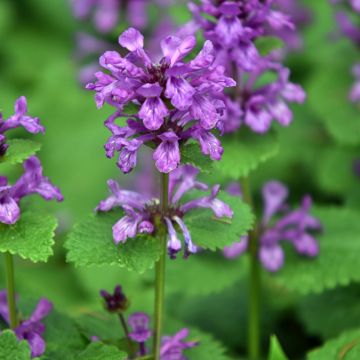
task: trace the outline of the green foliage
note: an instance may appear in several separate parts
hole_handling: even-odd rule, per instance
[[[54,244],[54,232],[57,225],[57,220],[53,215],[47,214],[32,210],[33,211],[27,210],[22,213],[18,222],[13,225],[0,224],[0,230],[1,234],[0,243],[0,252],[9,252],[18,255],[24,259],[28,259],[34,262],[43,261],[45,262],[53,253],[52,248]]]
[[[115,245],[112,233],[112,227],[123,215],[123,211],[115,211],[103,214],[91,215],[83,221],[75,225],[73,229],[70,233],[65,246],[68,250],[67,261],[75,263],[76,266],[91,266],[116,265],[142,273],[147,269],[153,267],[154,263],[158,260],[160,253],[160,242],[155,238],[145,235],[140,235],[133,239],[129,239],[123,244]]]
[[[31,353],[30,348],[26,340],[18,341],[18,340],[13,332],[9,330],[6,330],[0,333],[0,360],[31,360]]]
[[[120,351],[117,347],[109,345],[105,345],[99,342],[95,342],[88,345],[86,349],[77,356],[76,355],[76,359],[83,360],[123,360],[127,359],[127,353]]]
[[[222,200],[232,208],[234,214],[232,219],[225,218],[221,219],[218,219],[213,216],[212,212],[202,209],[198,209],[191,212],[185,218],[186,224],[191,234],[193,242],[197,245],[203,248],[212,250],[221,249],[225,246],[231,245],[234,241],[238,241],[241,236],[246,234],[251,228],[254,221],[254,217],[248,205],[243,202],[239,197],[233,197],[225,193],[219,195],[219,198]]]
[[[207,173],[211,171],[213,165],[213,161],[208,157],[203,155],[198,144],[190,144],[183,146],[181,149],[181,162],[184,164],[190,164],[198,168],[203,172]]]
[[[215,169],[219,170],[223,175],[231,178],[237,180],[241,177],[248,176],[250,172],[255,170],[259,165],[276,155],[278,151],[278,143],[277,138],[274,133],[268,133],[266,136],[253,133],[248,130],[243,129],[237,134],[228,136],[223,138],[222,143],[224,149],[224,153],[221,161],[215,163]]]
[[[358,360],[360,357],[360,330],[354,330],[345,333],[335,339],[329,341],[324,345],[320,348],[310,352],[307,357],[308,360],[327,360],[331,359],[344,360]]]
[[[275,50],[281,49],[284,45],[283,41],[279,38],[274,36],[262,36],[264,37],[260,37],[255,40],[255,45],[257,48],[261,56],[266,56],[268,55]]]
[[[268,357],[268,360],[286,360],[288,359],[283,350],[276,336],[274,335],[272,335],[270,341],[270,349]]]
[[[0,166],[4,165],[21,163],[29,157],[39,151],[41,147],[40,143],[31,140],[25,139],[11,139],[7,141],[9,147],[4,157],[0,158]]]
[[[360,250],[360,223],[359,221],[360,213],[354,210],[339,208],[324,208],[315,208],[313,214],[321,221],[323,228],[323,233],[316,236],[320,245],[320,253],[318,257],[314,259],[301,257],[291,250],[287,255],[284,268],[279,271],[276,275],[276,280],[289,289],[305,294],[312,292],[320,292],[338,285],[346,285],[353,281],[360,281],[360,272],[358,264],[358,254]]]

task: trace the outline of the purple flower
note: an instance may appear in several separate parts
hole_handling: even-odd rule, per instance
[[[312,202],[310,196],[305,196],[302,201],[300,208],[291,211],[285,202],[288,195],[288,190],[282,183],[275,181],[270,181],[264,185],[262,193],[263,197],[264,207],[262,220],[260,228],[259,243],[259,259],[266,270],[274,272],[277,271],[283,266],[284,260],[284,252],[280,244],[281,241],[286,241],[291,243],[299,254],[311,257],[317,256],[319,252],[319,246],[315,238],[312,233],[321,230],[321,225],[319,221],[309,213]],[[239,241],[224,249],[224,255],[229,258],[233,258],[238,256],[245,252],[248,248],[248,237],[242,237]],[[281,216],[274,220],[274,216]]]
[[[51,302],[44,298],[39,300],[39,301],[35,309],[32,314],[28,319],[20,321],[20,323],[17,328],[14,329],[15,334],[19,340],[25,340],[29,343],[31,350],[31,356],[36,357],[41,356],[45,351],[46,346],[45,341],[42,336],[45,331],[45,325],[41,321],[49,314],[53,307]],[[9,324],[9,315],[8,308],[6,291],[0,291],[0,316]]]
[[[97,81],[87,85],[87,88],[96,92],[95,98],[98,108],[106,102],[118,110],[104,123],[112,134],[105,146],[108,157],[112,157],[119,151],[118,167],[125,173],[131,171],[136,164],[136,158],[139,148],[146,143],[151,143],[156,149],[153,156],[159,171],[166,173],[176,168],[180,162],[179,145],[192,138],[196,139],[200,144],[204,154],[208,154],[214,159],[219,160],[223,152],[220,143],[211,132],[219,125],[226,106],[222,100],[224,88],[234,86],[235,82],[224,74],[224,67],[215,64],[215,54],[212,42],[206,41],[203,48],[193,60],[185,62],[184,58],[192,51],[196,44],[195,36],[187,36],[183,38],[168,36],[161,43],[163,57],[158,62],[153,63],[143,48],[144,38],[135,28],[129,28],[119,38],[119,44],[130,52],[124,57],[114,51],[105,52],[100,59],[100,65],[110,73],[99,72],[95,74]],[[121,127],[114,122],[119,117],[128,117],[127,125]],[[131,104],[137,109],[134,114],[128,114],[125,107]],[[216,149],[211,149],[216,142]]]
[[[42,175],[42,167],[40,161],[37,157],[33,156],[24,162],[24,172],[14,185],[8,185],[7,177],[0,177],[0,222],[6,224],[13,224],[17,222],[20,216],[20,210],[19,203],[22,198],[29,195],[37,193],[46,200],[51,200],[55,199],[58,201],[62,201],[63,197],[59,189],[52,184],[48,178]]]
[[[184,256],[197,252],[197,247],[193,242],[189,231],[183,219],[187,213],[195,209],[202,208],[209,208],[217,218],[227,217],[231,218],[233,214],[231,208],[217,197],[219,190],[219,185],[214,186],[211,190],[210,195],[205,196],[182,203],[180,201],[186,193],[193,189],[197,189],[201,191],[207,191],[209,187],[205,184],[196,180],[198,170],[191,166],[183,166],[170,173],[169,192],[169,206],[167,211],[162,218],[162,225],[167,228],[168,236],[167,248],[170,257],[175,258],[177,253],[181,250],[182,244],[178,234],[178,230],[182,232],[185,245]],[[158,199],[150,199],[134,192],[122,190],[114,180],[109,180],[108,183],[111,193],[109,197],[101,202],[96,209],[98,211],[108,211],[116,207],[122,207],[126,214],[113,226],[113,235],[115,243],[126,242],[128,238],[133,238],[139,234],[146,233],[152,234],[157,231],[156,225],[161,217],[161,211]]]
[[[150,320],[149,316],[145,313],[138,312],[133,314],[129,316],[128,321],[129,324],[131,328],[131,332],[129,333],[129,337],[134,341],[140,343],[144,343],[151,337],[152,333],[150,329],[149,328],[149,324]]]
[[[14,129],[19,127],[23,127],[29,132],[34,134],[39,132],[44,133],[45,129],[40,123],[39,119],[31,117],[27,114],[27,102],[26,97],[22,96],[16,100],[15,105],[15,114],[11,116],[6,120],[5,120],[0,112],[0,156],[4,155],[8,147],[6,143],[5,132],[11,129]]]
[[[117,285],[114,290],[113,294],[111,294],[104,290],[101,290],[100,293],[101,296],[104,300],[104,304],[107,311],[112,312],[122,312],[127,309],[127,308],[129,304],[127,299],[125,295],[122,290],[121,286]]]

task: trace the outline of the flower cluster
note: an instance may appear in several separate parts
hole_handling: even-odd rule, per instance
[[[13,224],[17,222],[20,216],[20,210],[19,203],[21,199],[29,195],[37,193],[46,200],[51,200],[55,199],[58,201],[62,201],[63,197],[60,190],[51,183],[49,179],[42,174],[43,170],[40,161],[37,157],[33,156],[25,161],[23,165],[24,169],[23,175],[18,179],[14,185],[9,185],[6,177],[0,175],[0,222],[6,224]]]
[[[291,211],[285,202],[288,195],[288,189],[281,183],[276,181],[272,181],[265,184],[262,191],[264,206],[262,221],[259,230],[259,258],[264,268],[270,271],[277,271],[284,265],[284,252],[280,244],[281,241],[286,241],[291,243],[299,254],[311,257],[317,256],[319,252],[319,247],[315,238],[313,237],[312,232],[321,230],[321,225],[319,221],[309,213],[312,203],[310,196],[305,196],[302,201],[300,208]],[[246,251],[248,247],[248,237],[244,236],[239,241],[224,249],[224,255],[229,258],[237,257]],[[280,218],[274,219],[277,214]]]
[[[120,313],[124,311],[128,308],[129,304],[128,300],[122,290],[122,287],[119,285],[115,287],[113,294],[111,294],[104,290],[101,290],[100,293],[101,296],[104,300],[104,304],[107,311],[111,312]]]
[[[100,202],[96,210],[102,212],[111,210],[115,207],[122,207],[125,212],[125,216],[118,221],[113,227],[113,235],[115,243],[124,242],[129,238],[133,238],[138,234],[146,233],[151,234],[156,233],[157,230],[156,225],[160,222],[167,228],[168,238],[167,247],[170,258],[175,258],[177,253],[181,250],[182,246],[181,242],[177,234],[177,228],[182,232],[185,244],[184,256],[186,257],[191,253],[196,253],[197,247],[193,242],[189,231],[183,219],[186,214],[190,211],[197,208],[207,208],[211,209],[217,218],[227,217],[232,218],[233,212],[229,206],[217,198],[219,191],[219,185],[215,185],[211,190],[211,194],[194,200],[189,200],[181,205],[180,201],[186,193],[193,189],[197,189],[201,191],[207,191],[209,187],[205,184],[196,180],[198,170],[190,166],[182,166],[170,174],[169,193],[169,204],[167,212],[162,216],[158,199],[152,199],[134,192],[121,189],[116,181],[110,179],[108,182],[111,194],[108,198]]]
[[[40,123],[39,119],[32,117],[27,114],[27,102],[26,97],[22,96],[16,100],[15,105],[15,114],[11,116],[5,120],[0,112],[0,156],[5,155],[8,145],[6,141],[5,133],[9,130],[21,127],[25,128],[29,132],[34,134],[39,132],[44,133],[45,129]]]
[[[223,65],[226,69],[228,74],[234,74],[235,79],[238,83],[238,90],[228,102],[227,124],[223,125],[224,131],[231,132],[237,129],[241,124],[245,124],[256,132],[263,133],[268,131],[273,120],[277,121],[284,126],[288,125],[292,119],[292,112],[286,103],[291,102],[302,103],[305,99],[305,93],[301,87],[289,82],[289,70],[285,68],[275,60],[276,56],[269,55],[265,57],[261,56],[256,46],[255,42],[259,37],[281,31],[288,32],[294,30],[294,25],[289,16],[275,8],[277,1],[266,1],[254,0],[245,2],[241,1],[228,1],[202,0],[200,5],[191,2],[189,6],[193,16],[192,28],[194,32],[201,29],[205,37],[213,42],[216,52],[216,63]],[[276,72],[277,80],[264,86],[257,85],[262,82],[260,78],[266,72]]]
[[[210,156],[213,160],[220,160],[223,150],[220,141],[210,132],[219,125],[225,106],[221,99],[224,88],[234,86],[235,82],[224,74],[225,67],[215,64],[215,54],[213,45],[210,41],[206,41],[202,50],[192,61],[184,62],[184,58],[192,51],[196,44],[195,36],[188,36],[182,39],[172,36],[165,38],[161,43],[163,57],[159,62],[153,63],[143,48],[144,38],[135,28],[129,28],[119,38],[119,44],[130,52],[124,57],[114,51],[105,52],[100,59],[100,65],[111,73],[96,72],[97,81],[87,85],[87,89],[94,90],[97,106],[101,107],[105,102],[113,106],[118,110],[104,123],[112,133],[105,147],[108,158],[119,152],[118,166],[125,173],[131,171],[136,165],[137,152],[142,145],[146,143],[156,148],[153,155],[157,169],[161,172],[168,173],[176,168],[180,162],[179,145],[191,139],[199,142],[203,153]],[[127,126],[119,126],[114,121],[119,117],[128,117]],[[130,104],[136,106],[135,114],[127,114],[124,107]]]
[[[185,341],[185,339],[189,334],[189,329],[184,328],[173,336],[166,336],[162,337],[160,352],[160,360],[185,360],[187,359],[183,354],[184,350],[198,345],[198,342],[190,341]],[[131,339],[140,344],[140,356],[144,356],[148,354],[145,344],[151,337],[151,331],[149,328],[150,319],[148,315],[144,313],[135,313],[130,315],[128,321],[132,331],[129,334]]]
[[[41,322],[51,311],[53,307],[51,302],[44,298],[39,300],[39,301],[35,309],[29,318],[21,320],[19,325],[14,329],[15,334],[19,340],[25,340],[29,343],[31,350],[31,357],[38,357],[42,355],[45,351],[46,345],[44,340],[42,336],[45,330],[45,325]],[[9,315],[6,290],[2,290],[0,293],[0,316],[5,322],[9,324]]]

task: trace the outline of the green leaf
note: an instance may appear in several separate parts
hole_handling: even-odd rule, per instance
[[[0,224],[0,233],[2,234],[0,240],[0,252],[9,252],[18,255],[24,259],[28,259],[34,262],[43,261],[45,262],[53,253],[54,237],[54,232],[57,226],[57,220],[53,215],[41,212],[27,210],[22,213],[18,222],[13,225]]]
[[[183,146],[181,149],[181,162],[184,164],[190,164],[198,168],[203,172],[207,172],[207,173],[211,171],[213,165],[213,161],[207,156],[206,156],[202,153],[198,144],[190,144]]]
[[[270,349],[269,353],[268,360],[286,360],[288,359],[283,350],[276,336],[274,335],[272,335],[270,341]]]
[[[276,135],[271,132],[264,135],[255,134],[247,130],[242,130],[236,134],[223,138],[222,144],[224,148],[224,153],[222,159],[214,164],[215,169],[219,170],[223,175],[237,180],[242,177],[248,176],[250,172],[255,170],[259,165],[277,154],[279,147]]]
[[[254,221],[254,217],[248,205],[242,201],[239,197],[233,197],[225,193],[224,193],[218,197],[230,206],[234,213],[232,220],[227,218],[219,219],[215,218],[210,210],[198,209],[191,212],[186,216],[185,221],[188,228],[191,234],[193,242],[197,245],[203,248],[212,250],[221,249],[225,246],[231,245],[235,241],[239,241],[240,236],[245,235],[251,228]]]
[[[11,165],[23,162],[25,160],[32,155],[39,151],[41,147],[40,143],[31,140],[25,139],[11,139],[7,141],[9,147],[5,155],[0,160],[0,167],[4,164],[11,164]]]
[[[31,353],[30,348],[26,340],[19,341],[16,336],[12,331],[8,330],[3,330],[0,335],[0,360],[31,360]]]
[[[82,352],[76,356],[76,359],[83,360],[123,360],[127,359],[127,353],[120,351],[117,347],[109,345],[105,345],[99,342],[95,342],[88,345],[86,349]]]
[[[285,266],[275,275],[274,279],[281,283],[286,288],[305,294],[313,292],[321,292],[326,289],[333,288],[339,285],[346,285],[353,281],[360,281],[359,255],[360,251],[360,213],[354,210],[342,208],[324,208],[314,208],[313,214],[321,221],[323,228],[323,233],[315,236],[320,246],[320,255],[316,258],[308,258],[300,256],[291,249],[286,256]]]
[[[94,215],[93,214],[83,221],[75,225],[68,238],[65,246],[68,250],[67,261],[75,263],[76,266],[92,266],[117,265],[141,273],[148,269],[153,267],[154,263],[158,260],[161,250],[159,240],[153,237],[145,235],[141,235],[133,239],[129,239],[123,244],[115,245],[112,233],[112,227],[123,215],[123,211],[114,211],[107,213]]]
[[[314,350],[308,353],[307,360],[328,360],[332,359],[343,360],[358,360],[360,357],[360,329],[357,330],[349,331],[343,334],[337,338],[329,341],[324,344],[321,348]]]
[[[268,55],[275,50],[281,49],[284,45],[283,41],[280,38],[272,36],[264,36],[255,40],[255,45],[259,52],[261,56],[266,56]]]

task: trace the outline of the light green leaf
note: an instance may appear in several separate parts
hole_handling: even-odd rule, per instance
[[[0,166],[7,164],[11,164],[11,165],[23,162],[25,160],[32,155],[39,151],[41,147],[40,143],[31,140],[25,139],[11,139],[6,142],[9,146],[6,152],[5,156],[0,158]]]
[[[320,246],[320,255],[316,258],[308,258],[300,256],[293,251],[289,251],[286,256],[285,266],[279,272],[274,275],[274,279],[281,283],[284,287],[304,294],[314,292],[320,292],[326,289],[333,288],[339,285],[346,285],[353,281],[360,281],[360,276],[359,259],[358,255],[360,252],[360,213],[354,210],[342,208],[324,208],[314,208],[313,214],[321,221],[323,228],[323,233],[315,236]]]
[[[358,360],[360,357],[360,329],[344,333],[336,339],[331,340],[327,342],[320,348],[312,351],[308,353],[307,360],[328,360],[332,359],[337,360]]]
[[[221,249],[225,246],[231,245],[234,241],[238,241],[241,236],[246,234],[251,228],[254,221],[254,217],[248,205],[243,202],[239,197],[233,197],[225,193],[219,195],[219,198],[222,200],[232,208],[234,214],[232,219],[227,218],[219,219],[215,218],[210,210],[202,209],[198,209],[188,214],[185,218],[186,224],[191,234],[193,242],[197,245],[203,248],[212,250]]]
[[[88,345],[86,349],[77,356],[76,355],[76,359],[83,360],[123,360],[127,359],[127,353],[120,351],[117,347],[110,345],[105,345],[99,342],[95,342]]]
[[[75,263],[76,266],[92,266],[115,265],[142,273],[149,268],[152,268],[154,264],[158,259],[161,251],[158,239],[145,235],[141,235],[133,239],[129,239],[123,244],[115,245],[112,233],[112,227],[123,215],[123,211],[115,211],[98,215],[93,214],[83,221],[75,225],[68,238],[65,246],[68,250],[67,261]]]
[[[12,331],[8,330],[3,330],[0,335],[0,360],[31,360],[31,353],[30,348],[26,340],[19,341],[16,336]]]
[[[277,154],[279,147],[277,139],[274,133],[270,132],[265,135],[261,135],[253,133],[247,130],[242,130],[237,134],[222,138],[222,144],[224,148],[224,153],[220,161],[214,163],[215,169],[219,170],[223,175],[231,178],[237,180],[242,177],[248,176],[250,172],[255,170],[259,165]]]
[[[20,256],[25,259],[28,259],[34,262],[45,261],[53,254],[54,234],[57,224],[57,220],[53,215],[41,212],[27,210],[22,213],[18,222],[13,225],[0,224],[0,233],[2,234],[0,238],[0,252],[9,252]]]
[[[198,168],[203,172],[207,172],[207,173],[211,171],[213,165],[213,161],[207,156],[203,155],[198,144],[189,144],[184,146],[181,149],[181,162],[184,164],[190,164]]]
[[[268,55],[275,50],[281,49],[284,45],[283,41],[280,38],[272,36],[262,36],[264,37],[260,37],[255,40],[255,45],[259,52],[261,56],[266,56]]]
[[[270,341],[270,349],[269,353],[268,360],[286,360],[288,359],[283,350],[276,336],[274,335],[272,335]]]

